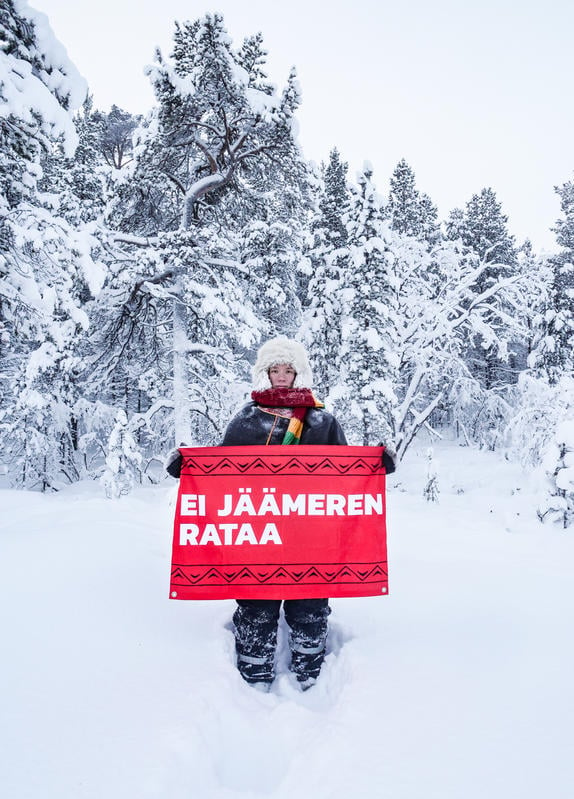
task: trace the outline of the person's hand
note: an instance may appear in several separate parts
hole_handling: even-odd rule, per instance
[[[397,459],[397,455],[395,451],[391,448],[386,447],[381,442],[378,446],[384,447],[382,457],[382,463],[384,467],[387,474],[392,474],[396,469]]]
[[[179,449],[177,448],[170,451],[166,457],[164,465],[167,472],[174,478],[179,478],[181,474],[181,469],[183,458]],[[181,446],[185,446],[183,443]]]

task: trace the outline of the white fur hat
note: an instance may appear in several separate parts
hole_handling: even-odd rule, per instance
[[[295,388],[312,388],[312,374],[307,354],[302,344],[294,340],[283,337],[279,337],[266,341],[258,351],[257,358],[252,370],[253,387],[256,391],[271,388],[271,384],[268,374],[270,367],[281,364],[290,364],[296,372],[296,376],[293,386]]]

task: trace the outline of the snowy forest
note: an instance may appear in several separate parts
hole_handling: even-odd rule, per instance
[[[529,241],[516,242],[494,187],[470,187],[468,202],[441,220],[431,197],[419,189],[408,160],[399,161],[386,187],[366,161],[361,174],[350,176],[344,154],[333,148],[319,167],[307,160],[298,143],[296,113],[302,99],[295,70],[278,90],[266,72],[266,50],[259,32],[236,45],[218,14],[174,25],[172,53],[158,52],[148,74],[157,100],[146,116],[135,116],[115,106],[108,113],[95,109],[86,84],[51,31],[47,19],[22,0],[3,0],[0,12],[2,43],[0,62],[0,462],[6,482],[14,487],[45,491],[84,479],[100,480],[109,497],[120,497],[136,484],[162,481],[164,454],[177,444],[216,445],[234,409],[249,396],[250,363],[261,341],[278,334],[303,340],[311,356],[317,394],[340,419],[351,444],[387,443],[402,457],[421,430],[432,439],[455,434],[461,445],[502,450],[508,458],[539,469],[548,489],[538,517],[567,528],[574,520],[574,179],[557,186],[562,216],[555,222],[555,252],[537,254]]]

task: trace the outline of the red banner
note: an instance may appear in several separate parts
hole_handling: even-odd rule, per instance
[[[170,597],[174,599],[285,599],[384,595],[388,592],[385,511],[385,470],[381,463],[382,447],[334,446],[239,446],[206,448],[182,448],[183,460],[174,527]]]

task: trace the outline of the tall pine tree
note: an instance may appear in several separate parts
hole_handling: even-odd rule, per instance
[[[560,252],[548,260],[551,276],[546,311],[542,320],[536,358],[538,366],[544,370],[551,384],[556,384],[563,374],[571,374],[574,370],[574,180],[555,188],[560,198],[563,216],[556,224],[555,230]]]
[[[394,270],[395,259],[388,241],[389,227],[382,210],[382,203],[372,180],[372,168],[367,164],[358,179],[358,187],[352,198],[347,221],[347,242],[344,274],[341,295],[343,302],[343,319],[341,327],[341,348],[339,356],[340,384],[334,390],[335,407],[345,414],[350,440],[358,444],[375,444],[382,441],[390,447],[396,443],[397,398],[395,393],[398,365],[396,318],[396,276]]]
[[[71,112],[82,103],[87,88],[41,15],[22,2],[7,1],[1,8],[3,35],[3,71],[0,77],[0,180],[3,188],[0,204],[0,317],[4,382],[2,387],[3,423],[2,445],[14,479],[21,486],[45,488],[77,477],[78,434],[76,408],[78,397],[79,345],[89,324],[85,306],[102,281],[102,267],[92,258],[99,245],[91,231],[79,229],[77,186],[70,185],[70,192],[64,192],[58,180],[65,170],[57,165],[58,159],[72,159],[78,141]]]
[[[294,137],[294,113],[299,103],[299,89],[293,72],[280,96],[267,82],[264,70],[265,54],[259,37],[250,37],[236,53],[219,14],[207,15],[199,20],[176,25],[173,54],[169,62],[158,52],[156,65],[149,70],[158,105],[135,133],[134,159],[117,177],[117,197],[111,218],[130,265],[128,278],[118,270],[110,289],[116,292],[119,301],[105,328],[114,339],[104,370],[128,369],[126,354],[134,351],[138,341],[152,343],[165,370],[165,351],[172,351],[173,366],[161,375],[173,389],[176,441],[217,441],[229,403],[228,393],[241,356],[249,350],[269,324],[270,305],[263,302],[258,320],[258,296],[248,296],[248,281],[255,268],[262,286],[273,271],[271,293],[283,290],[294,319],[287,322],[276,300],[275,328],[296,325],[298,312],[290,270],[298,258],[297,231],[291,242],[287,242],[285,225],[296,228],[300,221],[299,205],[305,193],[306,169]],[[139,330],[130,306],[138,307],[141,318],[154,319],[155,332]],[[260,256],[264,241],[277,249]]]
[[[386,211],[390,219],[392,229],[398,233],[433,242],[437,239],[439,234],[438,213],[430,198],[425,194],[420,194],[416,187],[414,171],[403,158],[397,165],[390,180],[390,191]]]
[[[311,266],[311,275],[308,283],[304,327],[302,332],[309,354],[318,393],[327,399],[331,391],[339,382],[338,367],[342,340],[343,304],[341,296],[347,239],[346,219],[349,209],[349,191],[347,185],[347,163],[342,161],[336,148],[331,151],[328,164],[323,168],[319,194],[310,237],[310,245],[307,253]]]
[[[485,391],[499,390],[516,381],[517,377],[513,362],[509,358],[515,333],[507,324],[511,317],[502,292],[493,290],[500,282],[517,274],[517,255],[513,237],[508,231],[508,218],[504,213],[494,191],[490,188],[485,188],[480,193],[473,195],[463,212],[457,210],[452,213],[447,224],[448,238],[461,240],[471,258],[475,258],[480,266],[480,275],[474,286],[477,295],[484,295],[488,290],[492,290],[492,296],[484,300],[490,313],[489,330],[476,336],[469,349],[468,360],[470,371]]]

